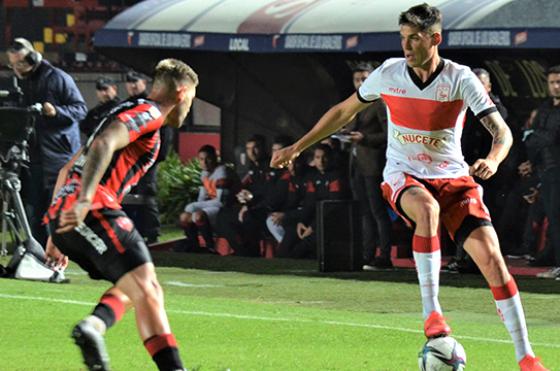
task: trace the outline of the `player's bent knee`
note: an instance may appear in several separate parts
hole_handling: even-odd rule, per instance
[[[429,201],[427,202],[423,202],[418,205],[415,210],[416,222],[417,224],[430,225],[439,224],[439,218],[440,208],[437,202],[433,201],[433,202]]]
[[[182,227],[187,227],[192,221],[192,214],[190,213],[184,212],[182,213],[181,213],[179,218],[179,222]]]

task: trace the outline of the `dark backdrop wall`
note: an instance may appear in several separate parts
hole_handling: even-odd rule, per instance
[[[199,74],[201,82],[197,96],[222,108],[222,155],[231,162],[235,146],[242,145],[247,138],[254,134],[261,134],[270,138],[278,134],[288,134],[297,137],[307,131],[326,110],[353,91],[349,66],[358,61],[370,61],[377,64],[389,57],[401,56],[399,53],[383,54],[376,53],[352,54],[303,53],[299,54],[268,54],[201,52],[189,52],[172,50],[140,49],[114,49],[106,48],[101,51],[108,56],[141,71],[149,72],[158,60],[165,57],[174,57],[186,60]],[[483,67],[491,73],[495,93],[501,96],[510,112],[509,124],[518,125],[524,122],[530,110],[536,107],[547,95],[545,70],[551,65],[560,64],[560,50],[499,50],[447,50],[442,52],[442,56],[473,67]]]

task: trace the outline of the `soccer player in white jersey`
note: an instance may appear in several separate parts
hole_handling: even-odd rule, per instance
[[[388,112],[388,137],[387,160],[382,187],[384,195],[398,214],[414,229],[413,248],[422,299],[425,335],[429,338],[448,335],[451,331],[444,318],[438,298],[441,257],[438,230],[440,218],[454,240],[463,246],[476,263],[490,286],[499,314],[512,338],[521,371],[547,370],[535,356],[529,342],[524,314],[516,284],[501,255],[498,240],[487,210],[483,203],[480,187],[471,176],[487,179],[496,173],[498,166],[505,158],[512,144],[511,132],[475,75],[469,68],[439,57],[438,47],[442,40],[441,12],[436,8],[423,4],[411,8],[401,14],[399,20],[401,41],[404,57],[387,60],[371,74],[356,93],[327,111],[314,127],[298,141],[274,154],[270,164],[275,167],[285,166],[308,147],[338,130],[375,99],[384,98]],[[465,113],[469,106],[494,138],[488,157],[479,159],[470,168],[465,162],[461,153],[460,140]]]

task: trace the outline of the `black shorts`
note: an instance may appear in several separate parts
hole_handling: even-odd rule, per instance
[[[58,228],[58,219],[51,221],[49,227],[53,242],[69,259],[75,262],[88,273],[92,279],[105,279],[115,284],[122,276],[141,265],[152,261],[150,254],[143,238],[134,227],[132,222],[122,210],[100,209],[91,211],[87,216],[83,225],[70,232],[58,234],[54,231]]]

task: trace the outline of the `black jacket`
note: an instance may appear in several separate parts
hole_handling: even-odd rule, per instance
[[[560,166],[560,106],[554,106],[552,98],[546,101],[538,108],[538,112],[532,127],[533,132],[526,141],[526,145],[528,157],[532,164],[536,166],[537,170],[540,172],[546,171]]]
[[[54,105],[57,113],[54,117],[40,116],[35,123],[36,133],[30,144],[31,162],[37,164],[41,164],[43,171],[45,185],[54,186],[59,170],[65,165],[81,146],[79,128],[79,122],[87,115],[87,106],[72,77],[60,69],[53,66],[47,61],[43,60],[29,78],[20,80],[20,85],[24,94],[24,104],[28,106],[37,103],[49,102]]]

